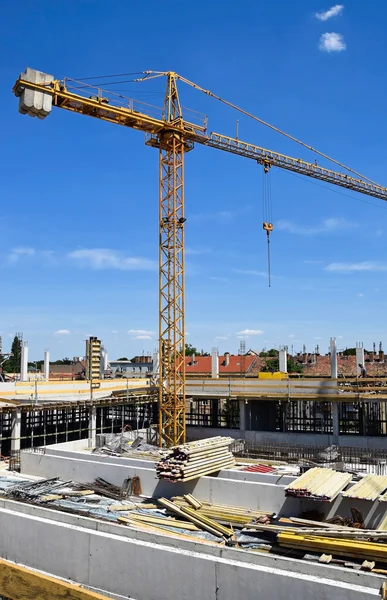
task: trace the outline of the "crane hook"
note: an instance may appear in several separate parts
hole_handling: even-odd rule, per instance
[[[273,230],[273,228],[274,228],[272,223],[264,222],[263,223],[263,228],[267,235],[268,255],[268,271],[269,287],[271,287],[271,270],[270,251],[270,234]]]

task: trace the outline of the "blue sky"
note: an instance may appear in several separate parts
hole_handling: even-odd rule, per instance
[[[112,358],[149,351],[157,347],[158,275],[158,153],[144,145],[143,134],[56,109],[42,122],[19,114],[11,88],[27,65],[62,79],[148,70],[174,70],[381,183],[387,185],[385,96],[387,91],[385,72],[387,4],[374,0],[369,8],[357,0],[343,6],[311,0],[260,2],[146,0],[141,3],[94,0],[21,0],[17,3],[3,3],[0,30],[2,210],[0,223],[1,333],[6,350],[15,331],[23,331],[35,360],[49,347],[53,358],[83,354],[87,335],[101,336]],[[272,288],[268,288],[266,272],[266,241],[262,226],[262,168],[251,161],[199,146],[186,156],[187,341],[201,349],[237,352],[241,338],[255,349],[283,344],[326,350],[331,336],[337,336],[339,347],[385,340],[387,203],[274,169],[270,173],[274,231],[272,235]],[[283,137],[192,90],[181,87],[182,103],[209,116],[209,130],[234,136],[238,118],[240,139],[314,162],[315,156]],[[144,83],[124,83],[114,88],[124,95],[162,106],[163,81]]]

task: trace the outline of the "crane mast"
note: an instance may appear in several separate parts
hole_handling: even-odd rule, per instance
[[[178,78],[196,88],[202,89],[173,72],[161,73],[157,76],[165,74],[167,83],[163,111],[137,101],[112,94],[107,99],[104,91],[69,79],[61,81],[28,68],[16,82],[13,89],[16,96],[20,97],[19,108],[20,112],[43,118],[50,112],[52,106],[145,132],[146,144],[159,149],[159,343],[160,365],[159,390],[159,444],[170,446],[185,442],[185,370],[184,243],[184,156],[196,143],[255,160],[266,169],[274,166],[387,201],[387,188],[367,180],[359,179],[270,150],[217,133],[207,134],[207,122],[205,117],[197,123],[184,118],[179,98],[177,83]]]

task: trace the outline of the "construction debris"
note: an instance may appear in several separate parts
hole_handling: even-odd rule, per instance
[[[145,442],[141,435],[134,439],[132,431],[123,431],[117,434],[107,434],[99,435],[99,441],[101,445],[93,450],[93,453],[98,454],[104,454],[116,456],[120,456],[124,454],[137,455],[139,457],[145,457],[150,459],[157,460],[160,456],[160,449]]]
[[[348,473],[341,473],[328,468],[321,468],[315,467],[307,471],[288,486],[285,491],[286,495],[301,498],[308,498],[316,500],[332,502],[338,495],[348,484],[352,480],[352,475]]]
[[[189,443],[174,447],[164,453],[163,457],[156,465],[156,472],[158,478],[174,482],[180,481],[185,482],[199,477],[217,472],[222,469],[229,468],[235,465],[235,461],[233,455],[229,450],[229,446],[233,442],[233,438],[217,436],[212,438],[202,440]]]

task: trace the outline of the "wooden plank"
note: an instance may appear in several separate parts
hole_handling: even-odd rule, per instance
[[[0,595],[15,600],[30,600],[34,598],[41,600],[108,600],[108,597],[82,588],[78,585],[69,583],[41,573],[32,570],[5,560],[0,558]]]

